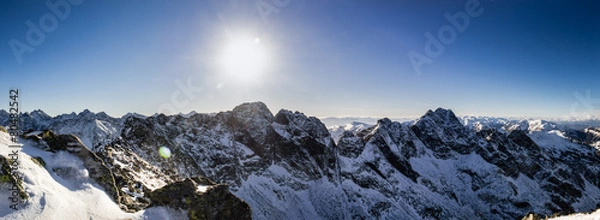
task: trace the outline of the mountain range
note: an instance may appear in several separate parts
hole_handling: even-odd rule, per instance
[[[225,190],[218,193],[219,198],[227,198],[235,209],[229,208],[229,203],[210,210],[242,210],[246,202],[254,219],[519,219],[530,213],[546,215],[593,211],[600,208],[600,127],[572,128],[543,120],[511,120],[489,117],[457,116],[449,109],[430,110],[418,119],[401,123],[384,118],[371,125],[363,123],[326,127],[318,118],[307,116],[300,112],[283,109],[274,114],[261,102],[241,104],[232,110],[213,114],[192,113],[167,116],[162,114],[148,116],[128,114],[120,118],[113,118],[104,113],[81,112],[52,117],[39,110],[21,114],[22,141],[37,148],[57,152],[62,150],[55,140],[70,140],[71,146],[80,146],[71,152],[78,155],[87,148],[94,159],[87,167],[84,162],[91,156],[79,157],[87,170],[102,165],[114,180],[106,184],[94,179],[122,209],[134,212],[158,206],[181,207],[191,210],[209,210],[205,207],[194,207],[175,201],[158,199],[164,190],[178,194],[183,186],[199,187],[206,185]],[[0,125],[8,125],[9,114],[0,109]],[[172,153],[165,158],[158,150],[164,147]],[[49,173],[62,173],[60,169],[49,169]]]

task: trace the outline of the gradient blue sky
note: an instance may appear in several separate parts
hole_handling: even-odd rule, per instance
[[[423,115],[430,108],[445,107],[464,115],[559,117],[592,112],[600,109],[600,25],[600,4],[596,1],[480,1],[483,14],[470,18],[470,23],[432,64],[423,66],[421,74],[416,73],[407,56],[410,50],[423,54],[426,42],[425,33],[429,32],[436,36],[440,28],[450,24],[443,15],[465,11],[465,1],[383,0],[379,1],[289,0],[289,4],[279,6],[272,0],[260,0],[278,11],[264,20],[254,0],[164,1],[85,1],[80,5],[72,6],[68,18],[59,21],[56,30],[46,34],[45,40],[30,53],[24,53],[20,64],[8,43],[12,38],[26,43],[27,20],[39,25],[40,17],[52,12],[43,1],[11,1],[0,2],[0,87],[7,92],[0,99],[8,109],[8,89],[19,88],[22,111],[41,109],[52,115],[81,111],[86,108],[95,112],[104,111],[113,116],[120,116],[128,112],[151,114],[162,110],[162,106],[172,104],[172,94],[179,92],[181,105],[174,108],[177,112],[216,112],[230,109],[245,101],[264,101],[274,113],[283,108],[301,111],[309,115],[328,116],[412,117]],[[271,59],[265,72],[251,79],[244,80],[224,73],[217,63],[219,55],[229,40],[245,33],[260,38],[260,46],[268,49]],[[186,96],[176,82],[190,83],[201,90]],[[583,103],[577,93],[594,100]]]

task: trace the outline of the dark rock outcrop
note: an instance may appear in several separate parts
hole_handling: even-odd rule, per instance
[[[9,183],[11,188],[16,187],[16,191],[18,192],[18,197],[25,200],[29,198],[29,195],[25,191],[22,185],[23,180],[21,174],[17,171],[16,173],[10,166],[14,167],[16,164],[18,167],[18,162],[14,163],[15,161],[0,154],[0,183]]]
[[[244,199],[254,208],[253,217],[263,219],[323,218],[328,219],[418,219],[423,218],[454,219],[516,219],[530,212],[548,216],[556,212],[590,211],[600,203],[600,158],[593,146],[597,146],[598,129],[589,129],[579,132],[563,131],[545,121],[521,121],[488,120],[494,124],[463,125],[450,109],[431,110],[413,123],[400,123],[381,118],[376,125],[354,132],[343,132],[336,146],[324,125],[316,118],[288,110],[282,110],[273,115],[263,103],[243,103],[232,110],[215,114],[159,115],[148,117],[128,116],[121,119],[117,136],[97,135],[111,141],[92,148],[94,152],[112,172],[116,188],[123,189],[121,193],[131,211],[151,204],[186,208],[191,216],[204,217],[198,213],[227,212],[229,205],[196,207],[184,202],[189,199],[206,199],[212,193],[224,198],[231,196],[228,191]],[[76,123],[78,117],[109,122],[113,120],[104,115],[85,112],[79,115],[63,115],[61,120]],[[69,150],[68,142],[77,142],[69,137],[51,138],[48,150]],[[43,126],[48,119],[42,115],[32,115],[30,124]],[[166,146],[172,153],[171,157],[161,157],[157,150]],[[227,184],[229,188],[204,180],[190,178],[196,176],[205,176],[219,183]],[[209,186],[204,194],[196,193],[197,184]],[[70,149],[75,154],[80,154],[78,150]]]
[[[242,220],[247,219],[252,219],[252,212],[250,207],[247,203],[230,193],[227,185],[221,184],[215,184],[204,178],[188,178],[182,181],[170,184],[154,191],[148,193],[148,197],[151,201],[151,206],[166,206],[174,208],[187,210],[189,219],[224,219],[238,219]]]
[[[26,136],[27,139],[36,141],[42,145],[48,146],[47,150],[54,152],[61,151],[66,151],[76,156],[81,159],[85,167],[89,171],[89,176],[93,179],[106,190],[107,194],[111,196],[114,200],[116,202],[125,206],[123,208],[128,211],[138,211],[136,210],[129,210],[126,208],[128,206],[126,198],[122,197],[119,189],[116,185],[113,173],[109,167],[103,162],[101,158],[84,145],[83,145],[77,136],[66,134],[55,134],[52,130],[47,130],[38,135],[34,135]],[[59,168],[58,170],[54,170],[54,172],[60,172]]]
[[[141,210],[150,206],[167,206],[177,209],[183,209],[188,210],[189,219],[251,219],[251,210],[247,203],[230,193],[227,185],[217,184],[205,177],[196,177],[177,182],[179,177],[175,175],[169,176],[155,168],[130,150],[122,148],[119,144],[108,145],[99,149],[98,153],[91,152],[75,135],[60,135],[48,130],[36,135],[26,135],[27,139],[37,142],[41,146],[47,146],[46,150],[54,152],[61,151],[66,151],[81,159],[91,178],[101,185],[125,211],[133,212]],[[165,180],[168,185],[153,191],[143,183],[135,180],[140,173],[154,173],[154,178]],[[60,175],[70,172],[68,167],[64,168],[59,167],[51,170]],[[202,184],[207,188],[206,192],[198,191],[198,184]],[[119,166],[127,161],[130,166],[126,167]],[[127,189],[125,192],[119,189]],[[169,172],[169,168],[164,171]]]
[[[434,112],[430,110],[413,125],[410,127],[412,130],[424,144],[434,152],[436,157],[443,159],[447,159],[452,158],[458,154],[468,154],[474,151],[477,145],[477,144],[473,142],[472,135],[460,122],[452,111],[440,108],[439,108]]]

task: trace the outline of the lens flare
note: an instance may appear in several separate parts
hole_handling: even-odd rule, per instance
[[[164,158],[167,159],[171,157],[171,150],[167,147],[164,146],[159,148],[159,155]]]

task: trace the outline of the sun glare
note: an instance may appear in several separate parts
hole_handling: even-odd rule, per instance
[[[259,38],[240,37],[236,39],[232,39],[226,47],[225,47],[222,58],[222,64],[227,73],[237,79],[247,80],[250,79],[255,79],[264,72],[267,62],[267,55],[265,50],[262,46]]]

